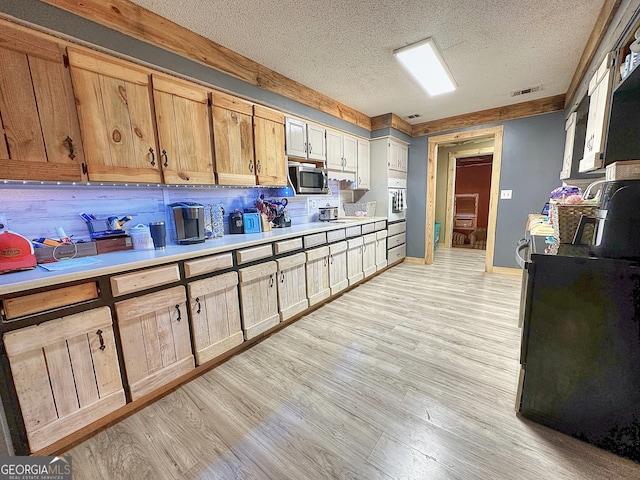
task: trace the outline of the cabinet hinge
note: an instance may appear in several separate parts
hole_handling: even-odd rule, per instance
[[[69,63],[69,59],[67,54],[63,54],[63,64],[65,68],[69,68],[70,64]]]
[[[84,175],[88,174],[88,170],[87,165],[84,161],[82,164],[82,171]]]

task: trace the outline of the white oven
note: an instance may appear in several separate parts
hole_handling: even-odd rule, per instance
[[[389,197],[387,217],[389,222],[397,221],[406,219],[407,201],[407,183],[406,179],[390,178],[388,182],[388,193]]]

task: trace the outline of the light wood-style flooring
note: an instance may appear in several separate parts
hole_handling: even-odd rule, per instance
[[[137,413],[70,450],[75,479],[435,479],[640,479],[639,465],[514,415],[519,362],[520,333],[517,323],[521,277],[483,273],[484,250],[438,249],[433,266],[402,263],[315,311]]]

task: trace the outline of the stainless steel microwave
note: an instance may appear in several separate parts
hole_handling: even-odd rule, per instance
[[[293,187],[297,194],[323,194],[327,192],[328,188],[328,178],[326,169],[302,166],[289,166],[289,176]]]

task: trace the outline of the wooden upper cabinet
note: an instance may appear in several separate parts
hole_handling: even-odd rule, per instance
[[[161,182],[161,176],[154,128],[150,76],[147,70],[134,64],[91,51],[68,47],[68,54],[87,162],[89,180],[98,181]]]
[[[254,160],[254,145],[252,120],[253,106],[250,102],[219,92],[211,93],[213,127],[214,135],[215,169],[218,183],[224,185],[256,185],[256,176]]]
[[[29,33],[4,21],[0,21],[0,108],[3,130],[0,140],[0,178],[19,180],[62,181],[76,181],[83,180],[82,166],[84,155],[71,83],[68,72],[64,64],[64,49],[59,44]]]
[[[258,184],[263,185],[287,186],[287,164],[285,156],[285,142],[284,114],[258,105],[254,105],[254,114],[253,119],[255,151],[255,162]]]
[[[152,74],[154,102],[159,144],[159,159],[162,169],[164,182],[170,184],[214,184],[213,159],[208,102],[208,89],[199,85],[162,74]]]

